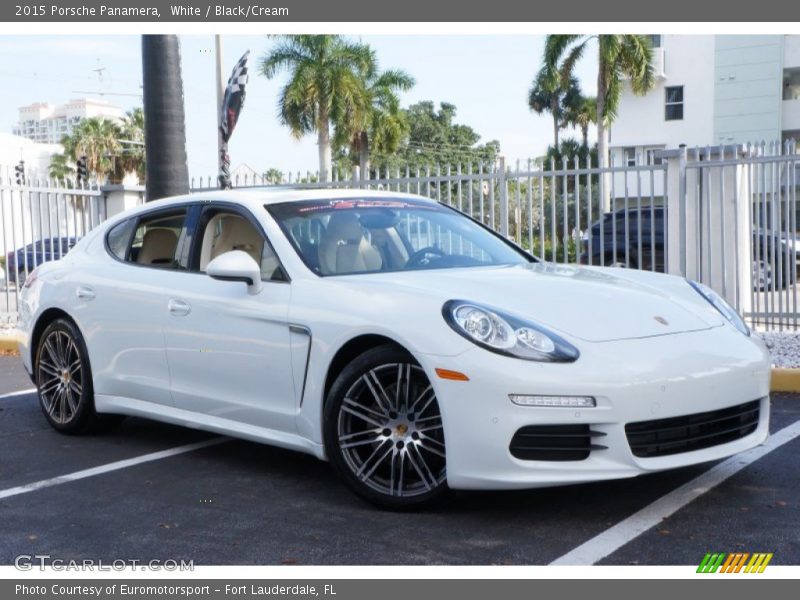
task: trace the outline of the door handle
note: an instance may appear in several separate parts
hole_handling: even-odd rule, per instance
[[[76,289],[76,296],[80,299],[91,300],[95,299],[96,295],[94,291],[90,287],[81,286]]]
[[[188,315],[191,311],[191,306],[183,300],[177,299],[170,299],[168,303],[168,309],[170,313],[174,316],[184,316]]]

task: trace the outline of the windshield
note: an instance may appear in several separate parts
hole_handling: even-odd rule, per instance
[[[502,265],[530,263],[534,259],[486,228],[453,209],[432,202],[410,199],[361,198],[356,199],[317,200],[281,203],[266,206],[307,266],[321,276],[377,272],[392,272],[413,270]]]

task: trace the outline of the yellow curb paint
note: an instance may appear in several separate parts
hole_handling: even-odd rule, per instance
[[[0,351],[18,351],[18,344],[16,336],[8,336],[4,335],[0,337]]]
[[[772,368],[771,391],[776,392],[800,392],[800,368]]]

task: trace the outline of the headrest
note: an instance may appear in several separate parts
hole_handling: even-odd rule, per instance
[[[354,213],[345,213],[333,214],[330,219],[326,231],[326,236],[330,239],[339,240],[353,243],[358,242],[364,237],[362,228],[358,218]]]

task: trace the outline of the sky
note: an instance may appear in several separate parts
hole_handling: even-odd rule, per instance
[[[549,115],[539,116],[529,110],[526,96],[532,80],[540,66],[544,36],[530,35],[351,35],[375,48],[381,69],[400,68],[416,78],[416,87],[400,96],[404,106],[423,100],[453,103],[457,108],[456,121],[471,126],[480,134],[482,142],[499,139],[502,153],[511,161],[539,156],[552,141],[552,122]],[[63,103],[71,98],[88,97],[102,98],[126,109],[141,105],[141,52],[139,35],[5,36],[0,36],[0,55],[5,57],[0,73],[6,83],[0,89],[0,132],[10,132],[18,118],[18,107],[35,102]],[[232,167],[245,163],[260,172],[273,167],[285,172],[317,170],[316,136],[310,135],[297,141],[277,119],[277,99],[286,74],[268,80],[257,73],[257,62],[275,42],[265,36],[226,35],[222,37],[225,79],[243,52],[250,50],[251,75],[244,108],[229,146]],[[180,35],[186,116],[187,148],[190,178],[216,176],[216,110],[214,36]],[[591,47],[576,69],[585,94],[595,94],[596,49]]]

